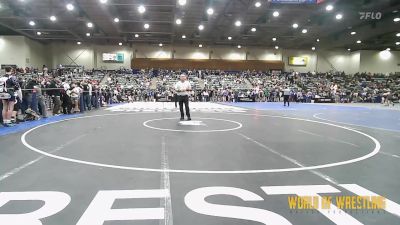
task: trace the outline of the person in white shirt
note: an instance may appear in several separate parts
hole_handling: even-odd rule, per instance
[[[189,81],[188,82],[187,77],[185,74],[181,74],[180,77],[180,81],[179,81],[175,84],[175,88],[177,95],[180,110],[181,118],[180,120],[184,120],[184,117],[183,104],[185,105],[185,109],[187,118],[187,120],[191,120],[189,105],[189,93],[192,89],[191,90],[191,85]]]
[[[287,102],[288,106],[289,108],[289,100],[291,92],[290,88],[289,87],[285,87],[284,91],[283,89],[284,101],[284,105],[285,107]]]
[[[46,76],[48,75],[48,69],[46,65],[43,65],[43,75]]]
[[[72,84],[73,88],[71,92],[71,97],[72,103],[74,106],[73,113],[75,113],[80,112],[79,101],[80,103],[79,99],[82,92],[82,90],[79,85],[80,84]]]
[[[70,85],[66,82],[64,81],[63,80],[62,85],[65,91],[69,90],[70,89]]]

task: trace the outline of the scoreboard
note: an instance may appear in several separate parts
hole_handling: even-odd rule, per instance
[[[102,57],[103,61],[108,62],[114,62],[123,63],[124,61],[124,54],[122,53],[103,53]]]
[[[288,62],[289,65],[292,66],[307,66],[308,61],[308,57],[289,57]]]

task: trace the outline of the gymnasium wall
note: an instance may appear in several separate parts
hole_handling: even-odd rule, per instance
[[[88,69],[96,68],[101,69],[106,69],[110,70],[124,68],[130,68],[131,64],[130,65],[133,52],[131,48],[126,46],[109,46],[86,44],[78,45],[75,43],[53,42],[47,45],[52,55],[51,66],[52,68],[56,68],[59,64],[66,65],[81,65]],[[103,53],[124,53],[124,63],[115,63],[103,62],[102,57]]]
[[[47,45],[49,51],[51,56],[51,65],[48,66],[52,68],[57,68],[59,64],[66,65],[81,65],[88,69],[92,69],[94,66],[94,49],[90,46],[73,44],[71,43],[58,42],[54,42]]]
[[[22,36],[0,36],[0,64],[8,64],[17,65],[20,67],[32,67],[30,66],[41,68],[43,64],[47,65],[49,62],[49,55],[44,44],[34,41]]]
[[[0,39],[0,64],[15,64],[20,66],[24,66],[26,65],[25,61],[27,54],[25,44],[25,38],[21,36],[1,36]]]
[[[285,64],[281,61],[273,61],[251,60],[235,60],[213,59],[166,59],[134,58],[132,61],[132,67],[137,69],[146,68],[162,68],[175,70],[182,69],[205,69],[234,71],[253,70],[263,71],[270,70],[283,70]]]
[[[97,68],[108,69],[131,68],[131,59],[135,58],[162,59],[205,59],[228,60],[283,60],[285,71],[290,71],[307,72],[311,71],[326,72],[334,69],[351,74],[358,72],[400,72],[400,51],[391,51],[391,57],[384,59],[379,55],[379,51],[363,51],[349,52],[344,50],[328,51],[294,50],[262,48],[255,47],[238,49],[234,46],[224,47],[212,47],[206,46],[202,48],[191,46],[169,46],[159,47],[158,45],[142,44],[135,44],[131,46],[103,45],[86,44],[78,45],[73,42],[68,42],[56,41],[46,44],[41,43],[21,36],[0,36],[0,64],[16,64],[19,66],[32,66],[41,68],[44,63],[51,68],[55,68],[58,64],[74,64],[83,65],[87,69]],[[124,63],[110,63],[102,61],[102,53],[118,53],[116,52],[124,53]],[[305,56],[309,59],[308,65],[304,67],[296,67],[287,65],[289,56]]]
[[[50,50],[52,56],[51,65],[53,68],[60,64],[74,64],[74,63],[85,66],[88,69],[94,68],[113,69],[118,69],[122,67],[127,68],[131,68],[131,58],[138,58],[163,59],[171,59],[172,57],[175,59],[209,59],[234,60],[245,60],[247,51],[247,59],[252,60],[281,60],[282,57],[279,51],[255,49],[254,53],[249,51],[248,49],[242,49],[222,47],[212,48],[197,48],[186,46],[177,46],[173,48],[170,46],[159,47],[158,45],[149,45],[145,44],[129,46],[107,45],[100,45],[86,44],[78,45],[74,43],[57,42],[53,42],[47,46]],[[124,53],[124,63],[111,63],[102,61],[102,53],[118,53]]]
[[[363,50],[365,51],[361,51],[360,66],[359,70],[362,72],[369,72],[376,73],[380,72],[387,73],[396,72],[400,72],[400,51],[390,51],[390,56],[388,59],[384,59],[380,54],[380,52],[374,51],[367,51]]]
[[[348,74],[353,74],[358,72],[360,67],[360,52],[336,51],[319,51],[318,54],[317,62],[316,67],[316,71],[325,72],[333,70],[341,71],[345,71]]]
[[[51,57],[52,55],[48,50],[47,45],[34,41],[28,38],[25,38],[25,40],[27,47],[29,62],[26,66],[31,66],[35,67],[42,68],[43,65],[50,66]]]
[[[205,47],[201,48],[189,46],[174,46],[175,53],[170,46],[160,47],[152,45],[137,45],[132,48],[138,51],[136,53],[136,58],[171,58],[173,53],[175,59],[215,59],[238,60],[245,60],[247,55],[247,60],[281,60],[282,58],[281,52],[279,50],[264,48],[245,48],[239,49],[235,47]]]

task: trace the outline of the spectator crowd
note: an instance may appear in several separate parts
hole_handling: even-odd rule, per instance
[[[187,74],[193,90],[191,101],[235,102],[242,101],[279,102],[283,101],[283,90],[290,90],[290,101],[303,103],[320,102],[321,98],[325,102],[348,103],[364,102],[369,103],[381,103],[387,105],[392,105],[399,100],[400,82],[400,74],[382,74],[360,73],[349,75],[342,72],[322,73],[272,72],[242,71],[198,70],[183,70],[179,71],[163,70],[129,70],[107,71],[78,71],[74,69],[60,69],[49,71],[45,65],[41,70],[5,68],[5,74],[0,75],[0,108],[2,112],[0,121],[3,125],[8,127],[27,120],[34,120],[62,114],[80,113],[115,103],[142,101],[174,101],[175,95],[173,87],[181,73]]]

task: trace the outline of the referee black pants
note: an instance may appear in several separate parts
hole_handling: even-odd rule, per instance
[[[176,93],[175,95],[174,93],[173,100],[175,104],[175,108],[177,108],[178,97]]]
[[[286,102],[287,103],[289,107],[290,102],[289,104],[289,97],[291,96],[287,95],[284,95],[284,106],[286,106]]]
[[[178,94],[177,98],[178,97],[179,106],[180,110],[181,118],[185,118],[184,117],[183,105],[185,105],[185,109],[187,118],[190,118],[189,101],[189,96],[185,95],[187,96],[179,96]]]

